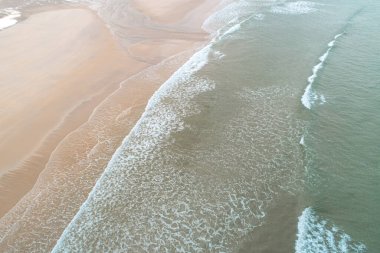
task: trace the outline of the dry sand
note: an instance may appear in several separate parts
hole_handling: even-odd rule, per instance
[[[135,6],[151,23],[144,22],[145,30],[129,28],[130,37],[138,35],[139,41],[130,43],[124,51],[99,18],[91,11],[84,9],[65,9],[40,12],[11,28],[0,32],[0,54],[4,63],[0,68],[0,217],[0,252],[6,251],[11,248],[16,251],[43,252],[50,250],[87,196],[118,146],[139,118],[152,94],[193,52],[207,38],[199,26],[216,5],[216,1],[190,1],[170,0],[172,7],[150,0],[133,1]],[[190,28],[193,32],[186,32],[183,27]],[[141,28],[143,24],[134,24]],[[166,28],[170,24],[170,33]]]

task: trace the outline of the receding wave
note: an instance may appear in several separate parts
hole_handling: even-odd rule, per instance
[[[289,87],[271,87],[233,92],[233,97],[248,106],[238,112],[234,119],[226,123],[216,139],[222,141],[218,145],[206,149],[202,146],[197,148],[191,147],[175,148],[181,144],[177,137],[186,138],[184,133],[191,128],[184,119],[194,117],[203,112],[202,107],[196,102],[199,96],[215,92],[216,83],[200,74],[208,63],[224,58],[224,53],[214,49],[214,45],[240,29],[243,23],[258,16],[250,15],[233,19],[217,30],[215,39],[197,53],[165,82],[149,101],[144,114],[114,154],[105,171],[80,209],[63,233],[52,252],[92,250],[102,252],[110,251],[181,252],[229,252],[236,246],[238,240],[251,232],[255,227],[260,226],[267,207],[280,191],[297,192],[299,171],[302,167],[302,161],[298,154],[298,143],[294,141],[298,138],[301,123],[295,122],[285,101],[293,100],[296,93]],[[251,145],[254,138],[256,145]]]
[[[103,175],[77,215],[66,229],[54,250],[56,252],[92,249],[99,251],[125,250],[155,252],[167,251],[180,252],[201,252],[205,250],[212,252],[230,251],[236,244],[237,239],[252,231],[265,216],[265,209],[278,192],[275,187],[286,189],[292,188],[297,174],[296,169],[301,167],[300,161],[291,150],[297,147],[292,138],[288,139],[282,135],[299,136],[287,112],[283,98],[295,93],[284,87],[272,87],[238,92],[236,96],[250,106],[244,109],[221,130],[219,134],[228,135],[218,139],[224,142],[207,150],[197,147],[189,154],[181,149],[176,152],[171,151],[172,146],[181,145],[172,136],[187,127],[182,117],[198,114],[198,106],[192,99],[205,92],[212,92],[214,85],[212,81],[200,77],[195,74],[207,63],[211,48],[207,46],[197,54],[168,80],[150,101],[144,115],[114,156]],[[194,164],[184,164],[183,157],[188,155],[198,158],[193,160]],[[272,130],[279,128],[279,133],[275,134]],[[251,142],[252,137],[256,139],[255,146]],[[231,146],[231,140],[238,144]],[[243,156],[253,158],[243,160]],[[295,159],[282,159],[289,156]],[[253,119],[254,124],[246,118]]]
[[[205,21],[202,27],[205,30],[211,33],[213,33],[224,27],[235,20],[239,17],[246,15],[252,11],[247,8],[248,6],[249,8],[250,4],[248,1],[240,0],[239,1],[235,1],[225,6],[220,10],[209,16]]]
[[[322,104],[326,102],[326,98],[322,95],[318,95],[315,91],[313,91],[312,86],[314,82],[318,75],[318,72],[323,68],[324,64],[328,57],[330,52],[334,46],[338,38],[344,34],[340,33],[335,36],[333,40],[328,43],[328,47],[325,53],[320,57],[319,56],[319,60],[318,64],[313,67],[312,71],[312,75],[308,77],[308,84],[303,95],[301,99],[302,104],[308,109],[311,109],[312,105],[319,101]]]
[[[295,15],[311,13],[316,11],[316,3],[307,1],[299,1],[295,2],[288,2],[280,5],[274,6],[270,9],[272,13],[281,14]]]
[[[302,166],[302,161],[296,151],[299,145],[294,141],[298,138],[301,127],[289,114],[286,101],[293,100],[296,93],[290,87],[270,87],[255,89],[246,89],[234,92],[232,96],[247,105],[222,127],[214,139],[221,140],[217,145],[205,148],[207,142],[200,146],[174,149],[181,144],[176,135],[184,136],[184,132],[192,128],[186,124],[185,117],[195,116],[202,111],[195,99],[199,96],[214,92],[215,82],[201,76],[202,69],[214,57],[219,57],[210,44],[196,54],[167,81],[161,87],[150,100],[144,114],[110,161],[104,173],[79,211],[62,235],[55,247],[54,252],[93,250],[102,252],[122,250],[154,252],[168,251],[177,252],[201,252],[205,250],[212,252],[229,252],[236,246],[238,239],[244,237],[262,222],[267,207],[281,190],[294,192],[299,184],[297,177]],[[254,138],[256,145],[251,145]]]
[[[265,15],[259,12],[260,7],[267,5],[272,5],[272,2],[270,1],[251,2],[243,0],[234,1],[229,4],[225,6],[220,10],[211,15],[207,18],[202,26],[202,28],[212,34],[217,33],[216,38],[221,38],[225,36],[229,35],[239,30],[242,24],[252,19],[259,21],[263,20],[265,17]]]
[[[10,8],[5,8],[7,9],[0,10],[0,30],[7,28],[14,25],[18,22],[18,18],[21,17],[21,12],[16,9]]]
[[[82,206],[80,210],[63,234],[53,251],[60,251],[67,247],[67,241],[73,241],[72,244],[78,246],[80,236],[72,235],[73,231],[79,235],[84,234],[89,227],[97,224],[101,220],[86,221],[88,213],[94,213],[94,219],[98,218],[97,210],[101,204],[97,200],[102,200],[109,199],[109,193],[117,198],[118,194],[117,192],[124,189],[123,185],[123,176],[116,174],[132,173],[139,167],[147,162],[155,149],[159,149],[166,145],[170,135],[177,131],[181,131],[184,127],[184,123],[181,119],[181,117],[197,112],[197,108],[191,104],[191,98],[203,92],[213,89],[214,85],[211,81],[194,77],[193,74],[201,69],[208,61],[208,57],[212,45],[208,45],[194,55],[190,60],[174,73],[170,79],[164,83],[149,101],[145,111],[141,118],[116,152],[107,167],[104,173],[95,186],[88,199]],[[188,206],[179,204],[179,210],[174,210],[178,216],[187,210]],[[158,183],[168,179],[164,174],[154,179]],[[175,101],[177,106],[172,106],[171,101]],[[125,231],[124,237],[128,237],[129,232]],[[162,217],[164,222],[169,222],[169,220]]]
[[[300,145],[305,146],[305,136],[303,135],[300,140]]]
[[[340,253],[353,252],[367,252],[366,246],[362,243],[356,242],[347,234],[342,230],[333,224],[319,216],[311,207],[307,207],[302,213],[298,220],[298,230],[295,248],[295,253],[315,253],[336,252]]]

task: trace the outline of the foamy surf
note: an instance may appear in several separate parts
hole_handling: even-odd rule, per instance
[[[212,34],[216,33],[216,37],[222,37],[233,33],[240,29],[242,24],[247,21],[251,19],[255,20],[260,21],[264,20],[265,14],[258,12],[256,13],[252,10],[256,7],[259,12],[260,7],[274,4],[270,1],[265,1],[259,2],[251,1],[239,0],[237,1],[233,1],[226,5],[221,9],[208,17],[202,25],[202,29]],[[223,0],[221,5],[224,5]]]
[[[103,3],[104,5],[104,2],[93,0],[63,0],[69,3],[78,4],[84,4],[91,8],[91,9],[95,10],[99,10],[102,5]]]
[[[145,252],[201,252],[205,250],[211,252],[226,252],[236,241],[236,237],[240,238],[253,230],[265,216],[264,209],[266,201],[270,201],[271,190],[263,196],[253,190],[249,196],[242,183],[257,185],[249,181],[229,185],[213,174],[213,183],[204,182],[204,175],[198,175],[175,167],[177,159],[182,157],[169,149],[175,142],[173,135],[187,128],[184,118],[200,113],[198,105],[194,100],[196,96],[214,89],[214,84],[212,80],[201,78],[198,73],[214,56],[212,46],[208,45],[197,53],[170,78],[163,84],[150,100],[143,115],[111,159],[105,171],[80,209],[63,233],[52,252],[58,252],[92,250],[100,252],[120,251]],[[112,241],[107,240],[112,236]]]
[[[158,90],[149,101],[144,113],[136,125],[113,156],[105,171],[76,215],[65,230],[52,252],[79,251],[86,249],[93,249],[100,252],[115,251],[150,252],[229,252],[239,239],[251,232],[265,216],[265,209],[275,194],[276,189],[271,189],[271,185],[279,186],[282,190],[295,191],[293,184],[297,175],[296,168],[300,168],[300,159],[291,159],[293,165],[285,167],[285,159],[272,159],[283,157],[279,145],[285,150],[289,149],[289,143],[280,135],[273,136],[270,126],[282,126],[291,137],[296,131],[291,117],[284,117],[288,112],[281,106],[282,110],[278,109],[277,103],[283,103],[285,95],[296,94],[283,87],[262,89],[243,92],[245,104],[251,104],[246,111],[239,112],[235,119],[227,124],[223,133],[236,134],[231,139],[239,142],[238,149],[245,145],[245,150],[257,148],[252,154],[261,154],[260,159],[269,159],[256,167],[249,163],[243,166],[237,158],[238,166],[229,165],[230,159],[224,161],[220,155],[227,156],[215,147],[209,152],[191,152],[201,161],[216,161],[210,169],[218,169],[215,174],[210,171],[211,178],[203,174],[196,174],[204,168],[192,168],[187,172],[187,165],[176,167],[177,162],[182,163],[188,153],[181,149],[177,153],[172,150],[172,145],[180,145],[172,135],[181,135],[183,130],[189,130],[184,119],[202,112],[194,98],[204,93],[214,91],[215,84],[212,80],[201,78],[199,73],[206,65],[223,57],[223,53],[212,48],[231,27],[241,22],[235,20],[220,32],[221,36],[217,38],[197,53],[168,80]],[[245,130],[261,140],[263,145],[267,146],[267,139],[271,137],[273,146],[262,149],[260,144],[253,148],[248,138],[243,138],[236,129]],[[268,113],[258,113],[256,103],[264,104]],[[233,176],[217,175],[221,171],[234,169]],[[248,115],[257,122],[255,131],[246,119]],[[289,168],[295,170],[284,174],[281,168]],[[228,154],[234,153],[238,156],[238,151],[228,150]],[[298,145],[292,140],[290,145]],[[230,141],[228,137],[220,139]]]
[[[319,97],[320,99],[320,103],[321,105],[326,103],[326,99],[324,95],[320,95]]]
[[[217,35],[212,41],[212,43],[215,43],[221,40],[234,34],[239,31],[242,27],[243,24],[251,20],[252,19],[258,20],[257,17],[257,15],[263,19],[264,19],[264,16],[260,16],[260,14],[252,14],[247,17],[243,19],[241,19],[235,18],[222,28],[221,28],[217,31]]]
[[[118,174],[132,173],[133,170],[145,163],[147,159],[160,149],[161,146],[166,144],[170,135],[185,128],[182,118],[199,112],[196,107],[191,101],[192,98],[202,93],[213,89],[214,85],[211,81],[194,77],[192,76],[208,63],[212,45],[208,45],[195,54],[164,83],[155,93],[149,101],[145,111],[140,119],[113,156],[103,174],[98,181],[89,196],[73,219],[63,233],[52,252],[64,252],[69,248],[76,250],[83,250],[83,243],[89,239],[85,237],[91,227],[94,229],[99,222],[97,214],[103,205],[104,208],[104,202],[98,204],[98,200],[107,199],[110,193],[115,199],[110,202],[114,203],[118,201],[116,192],[125,188],[123,186],[125,177]],[[126,250],[135,246],[128,243],[132,241],[140,241],[133,236],[138,236],[145,237],[142,235],[134,235],[130,234],[129,228],[125,225],[125,234],[120,237],[122,245],[117,242],[114,244],[121,249]],[[146,245],[150,249],[152,243],[158,245],[163,241],[159,238],[151,238],[153,242],[139,242]],[[163,222],[161,218],[166,222],[169,221],[163,217],[157,217],[157,221],[152,217],[152,222],[146,225],[156,226],[154,224]],[[178,215],[183,215],[188,208],[187,204],[183,202],[178,211]],[[162,182],[164,174],[154,177],[154,181]],[[177,101],[174,106],[166,101]],[[197,248],[197,244],[187,241],[187,243],[195,244],[191,247]],[[100,251],[103,246],[99,245],[95,247]],[[88,219],[91,212],[95,217]],[[174,174],[172,180],[176,179]],[[180,251],[182,248],[175,248]],[[159,212],[161,210],[151,210]]]
[[[260,13],[254,15],[254,19],[260,21],[264,20],[265,16],[264,14]]]
[[[319,56],[319,60],[318,64],[313,67],[312,71],[312,75],[308,77],[308,84],[303,95],[301,99],[302,104],[308,109],[311,109],[312,105],[317,101],[320,101],[320,105],[326,103],[326,99],[324,95],[319,95],[311,89],[314,82],[318,75],[318,72],[323,68],[324,64],[328,57],[330,52],[334,46],[338,38],[344,34],[342,33],[335,35],[333,40],[328,43],[328,47],[325,53],[320,57]]]
[[[241,0],[239,1],[235,1],[226,5],[220,10],[209,16],[205,21],[202,26],[202,30],[203,29],[211,34],[221,29],[227,25],[235,20],[239,17],[243,16],[247,14],[247,8],[251,5],[246,1]]]
[[[280,14],[295,15],[306,14],[317,11],[316,7],[316,3],[307,1],[298,1],[296,2],[288,2],[277,6],[273,6],[270,11],[273,13]]]
[[[303,135],[300,140],[299,144],[303,146],[305,146],[305,140],[303,139],[305,139],[304,135]]]
[[[15,9],[11,8],[5,8],[7,9],[0,10],[0,30],[10,27],[14,25],[18,22],[18,18],[21,17],[21,12]]]
[[[334,252],[339,253],[358,252],[367,252],[366,246],[362,243],[353,241],[351,237],[342,230],[327,220],[324,219],[317,215],[315,211],[311,207],[307,207],[298,219],[298,229],[297,238],[295,246],[295,253],[319,253]]]

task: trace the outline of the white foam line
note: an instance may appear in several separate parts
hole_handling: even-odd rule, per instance
[[[5,14],[6,16],[0,19],[0,30],[2,30],[9,27],[14,25],[18,22],[17,17],[18,19],[21,15],[21,14],[18,10],[11,8],[5,8],[7,9],[0,10],[0,13]]]
[[[98,1],[90,0],[64,0],[67,2],[75,4],[85,4],[90,8],[96,11],[101,8],[102,3]]]
[[[238,1],[233,1],[226,5],[224,7],[207,18],[202,25],[202,29],[210,33],[211,34],[215,35],[213,42],[220,40],[227,36],[232,34],[241,29],[241,25],[248,21],[252,19],[259,20],[263,20],[265,17],[265,15],[261,13],[252,13],[252,9],[248,8],[253,4],[244,0],[236,0]],[[224,1],[222,1],[221,5],[224,5]],[[240,20],[245,17],[247,17],[241,21]]]
[[[188,80],[195,73],[202,69],[208,62],[212,56],[219,59],[223,57],[223,53],[219,52],[212,52],[212,45],[220,40],[226,34],[224,33],[219,37],[214,39],[206,46],[197,52],[164,83],[153,95],[148,102],[144,112],[130,132],[124,139],[122,143],[113,155],[103,173],[97,181],[87,199],[81,206],[79,210],[65,229],[54,247],[52,252],[59,252],[64,249],[64,246],[68,239],[77,228],[76,226],[91,208],[91,200],[95,198],[103,185],[103,181],[107,181],[107,175],[111,173],[117,165],[124,153],[125,147],[137,144],[133,138],[137,136],[142,131],[144,133],[149,130],[150,139],[138,144],[137,149],[145,149],[149,150],[154,148],[173,131],[173,125],[181,127],[182,122],[178,117],[175,112],[167,112],[165,116],[168,119],[164,119],[159,124],[157,118],[160,116],[155,108],[161,106],[163,100],[178,89],[182,82]],[[193,95],[212,89],[213,89],[213,84],[207,85],[198,82],[193,89],[183,90],[188,93],[182,103],[186,104],[186,99],[190,100]],[[234,25],[227,30],[229,34],[237,30],[243,22],[248,20],[244,21]],[[134,159],[131,155],[128,159]],[[149,122],[149,129],[146,129]],[[232,27],[238,28],[234,30]]]
[[[303,135],[300,140],[300,145],[305,146],[305,139],[304,141],[305,136]]]
[[[303,1],[297,1],[295,2],[289,2],[277,6],[273,6],[270,11],[273,13],[279,14],[294,15],[306,14],[317,11],[316,7],[315,9],[316,4],[315,2]]]
[[[235,32],[241,28],[241,23],[236,24],[234,25],[225,32],[222,37],[226,36]]]
[[[142,73],[148,72],[154,69],[158,66],[164,64],[165,64],[170,61],[177,57],[181,57],[183,53],[183,52],[176,54],[166,59],[155,65],[153,65],[131,76],[119,83],[119,87],[102,100],[93,110],[86,122],[85,122],[68,134],[59,142],[49,158],[48,162],[45,164],[48,164],[50,160],[50,157],[53,157],[61,145],[65,141],[73,134],[77,132],[77,130],[82,128],[84,125],[89,123],[95,116],[105,103],[107,103],[111,97],[118,93],[125,83],[139,77]],[[68,113],[62,118],[60,122],[54,130],[47,135],[45,136],[44,140],[50,136],[53,133],[59,129],[64,122],[67,117],[76,109],[77,109],[78,105],[77,105]],[[80,105],[85,102],[86,102],[90,101],[93,97],[97,96],[101,92],[97,93],[81,103]]]
[[[82,205],[79,210],[65,229],[51,252],[61,252],[65,238],[69,236],[69,231],[75,227],[76,221],[80,219],[81,215],[86,213],[87,209],[88,201],[95,197],[96,193],[101,186],[102,181],[108,179],[105,179],[106,176],[118,162],[118,158],[122,156],[124,147],[127,146],[130,141],[130,137],[136,135],[139,131],[141,126],[144,127],[144,121],[146,116],[149,117],[152,109],[155,105],[161,101],[182,81],[191,76],[205,66],[208,62],[208,57],[211,50],[211,44],[209,44],[197,52],[181,67],[157,90],[149,100],[143,114],[127,136],[124,139],[122,143],[113,155],[108,164],[105,170],[96,183],[89,195],[87,199]],[[162,135],[167,135],[169,131],[171,130],[164,126],[158,125],[153,127],[151,134],[153,139],[162,139]],[[147,146],[153,146],[158,143],[152,140],[153,144]],[[157,129],[161,129],[160,133],[156,132]]]
[[[367,251],[366,246],[362,243],[353,241],[351,237],[341,229],[330,222],[317,215],[315,211],[310,207],[304,209],[301,215],[298,219],[297,230],[298,228],[297,239],[295,245],[295,253],[310,253],[333,252],[347,253],[348,252],[358,252],[363,253]]]
[[[334,46],[338,38],[344,34],[342,33],[335,35],[333,40],[328,43],[328,47],[325,53],[320,57],[319,58],[319,62],[313,67],[312,71],[312,75],[308,77],[308,84],[303,95],[301,99],[302,104],[308,109],[312,109],[311,108],[316,99],[318,99],[318,95],[314,94],[312,90],[312,86],[314,82],[318,75],[318,72],[322,69],[324,64],[328,57],[330,52]],[[325,103],[326,101],[324,97],[323,98],[322,102]]]
[[[320,100],[320,104],[322,104],[326,103],[326,99],[324,95],[320,95],[319,98]]]
[[[247,12],[249,8],[245,8],[251,4],[244,0],[236,0],[234,1],[221,1],[220,6],[224,6],[222,8],[211,15],[206,19],[202,25],[202,29],[212,34],[232,23],[237,23],[234,21],[238,21],[238,17],[240,17],[249,14]]]
[[[339,37],[343,35],[343,33],[339,33],[341,34],[337,34],[334,38],[335,39],[328,43],[329,48],[330,47],[333,47],[334,46],[336,41]]]
[[[256,14],[253,14],[239,22],[238,19],[235,19],[230,22],[229,21],[229,25],[233,24],[233,25],[223,32],[224,28],[228,27],[228,24],[227,26],[222,28],[217,31],[217,35],[212,41],[212,43],[214,43],[236,32],[241,29],[241,26],[248,21],[256,17]]]

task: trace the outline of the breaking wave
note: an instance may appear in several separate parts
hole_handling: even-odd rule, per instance
[[[324,54],[320,57],[319,56],[319,60],[318,64],[313,67],[312,71],[312,75],[308,77],[308,84],[303,95],[301,99],[302,104],[308,109],[311,109],[312,105],[318,101],[320,102],[320,104],[326,103],[326,99],[324,95],[319,95],[311,89],[314,82],[318,75],[318,72],[323,68],[324,64],[328,57],[330,52],[334,46],[338,38],[344,34],[340,33],[336,35],[332,41],[328,43],[328,48]]]
[[[0,10],[0,30],[10,27],[14,25],[18,22],[18,18],[22,17],[21,16],[21,12],[19,10],[12,8],[8,8]]]
[[[366,246],[362,243],[353,241],[351,237],[342,230],[333,224],[317,215],[315,211],[311,207],[307,207],[298,219],[298,229],[297,238],[295,246],[295,253],[322,253],[331,252],[342,253],[353,252],[362,253],[367,252]]]
[[[198,52],[186,63],[173,74],[171,78],[164,83],[149,101],[144,113],[133,129],[113,156],[104,173],[95,186],[88,199],[82,206],[80,210],[66,229],[53,251],[57,252],[64,251],[70,243],[70,248],[76,249],[83,242],[76,239],[85,239],[79,235],[84,235],[89,227],[94,227],[102,220],[101,210],[105,208],[106,213],[112,211],[102,200],[108,200],[109,204],[115,208],[123,205],[115,205],[120,201],[124,201],[119,190],[125,190],[125,195],[130,194],[123,185],[128,184],[135,184],[127,179],[147,164],[155,153],[170,143],[170,136],[176,132],[183,130],[185,126],[182,117],[198,113],[197,107],[190,100],[196,96],[214,88],[212,81],[192,76],[207,63],[211,48],[210,44]],[[167,175],[163,172],[153,178],[154,182],[161,183],[167,180],[180,180],[175,174]],[[184,199],[182,204],[178,203],[178,210],[172,210],[179,219],[183,215],[187,216],[188,207]],[[132,233],[126,230],[122,238],[129,243],[133,236],[142,236],[142,233]],[[162,217],[159,221],[152,216],[151,222],[170,222],[170,219]],[[133,216],[133,210],[124,212],[120,210],[120,214],[115,214],[114,218],[123,213]],[[108,245],[98,245],[96,249],[101,250]],[[181,189],[170,189],[171,195]],[[174,219],[171,226],[180,226]],[[89,214],[95,215],[91,220],[87,220]],[[143,225],[142,224],[134,226],[137,230]],[[132,245],[119,246],[126,249]],[[139,194],[137,184],[135,194]],[[150,204],[147,196],[146,204]],[[146,219],[138,222],[146,223]],[[118,229],[125,230],[127,226]],[[140,241],[134,237],[133,241]],[[165,188],[160,190],[165,193]],[[148,248],[153,247],[149,243]],[[100,231],[98,235],[104,234]],[[158,241],[168,239],[163,238]],[[119,244],[116,240],[115,245]],[[123,239],[120,243],[124,243]]]
[[[55,246],[53,252],[92,250],[102,252],[113,251],[162,252],[228,252],[235,247],[238,239],[246,235],[259,225],[266,214],[266,208],[279,191],[295,192],[298,188],[298,177],[302,162],[297,152],[293,152],[291,145],[297,150],[299,145],[294,140],[299,134],[301,123],[293,121],[285,105],[284,98],[291,100],[294,93],[289,87],[271,87],[254,90],[247,90],[234,94],[238,99],[249,105],[224,127],[219,140],[223,140],[221,144],[210,149],[196,148],[187,153],[187,147],[175,148],[181,144],[176,135],[187,136],[182,133],[192,128],[186,123],[185,118],[194,117],[201,113],[202,109],[196,101],[199,97],[213,92],[216,85],[213,80],[203,77],[200,73],[209,62],[222,59],[225,55],[220,51],[214,50],[213,46],[221,40],[238,31],[243,23],[251,19],[263,19],[263,15],[252,14],[242,17],[230,19],[220,13],[208,20],[206,26],[212,30],[216,36],[209,44],[195,54],[160,87],[149,101],[143,115],[115,153],[87,199],[65,230]],[[253,146],[252,139],[258,140]],[[254,119],[254,124],[246,119]],[[236,3],[227,8],[233,9]],[[272,129],[279,130],[275,134]]]

